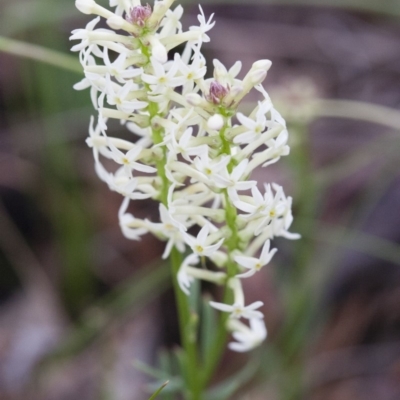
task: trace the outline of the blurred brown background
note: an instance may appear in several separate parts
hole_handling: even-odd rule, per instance
[[[291,136],[291,154],[277,164],[257,172],[258,181],[283,183],[286,193],[293,196],[295,221],[292,230],[304,236],[299,242],[276,240],[279,253],[261,279],[247,280],[249,294],[264,301],[269,337],[258,354],[258,370],[244,380],[246,388],[231,397],[240,399],[389,400],[400,399],[400,108],[400,1],[375,2],[332,1],[236,2],[208,2],[203,5],[206,15],[215,12],[216,26],[210,33],[211,41],[203,46],[211,74],[211,60],[217,58],[229,67],[237,60],[243,60],[242,75],[257,59],[268,58],[274,63],[264,84],[278,110],[286,118]],[[179,341],[168,267],[158,262],[164,246],[151,236],[139,243],[126,240],[119,231],[117,212],[121,199],[95,177],[91,152],[85,144],[90,115],[94,114],[87,91],[77,93],[71,87],[82,75],[7,53],[0,54],[0,399],[58,400],[79,399],[141,400],[148,398],[147,383],[154,381],[134,360],[165,367],[168,357],[159,349],[173,349]],[[71,0],[0,1],[0,36],[52,48],[68,55],[70,30],[83,26],[92,18],[79,14]],[[247,356],[226,355],[215,382],[235,372],[246,362]],[[155,219],[157,206],[147,200],[134,205],[136,215]],[[196,24],[197,4],[184,2],[183,29]],[[6,50],[6,42],[0,38],[0,49]],[[173,394],[166,393],[164,398],[176,399]],[[120,127],[115,125],[112,132],[118,134]]]

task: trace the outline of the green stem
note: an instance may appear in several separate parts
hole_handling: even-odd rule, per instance
[[[202,377],[202,387],[206,387],[211,379],[225,349],[225,343],[226,343],[228,334],[226,328],[226,322],[229,317],[226,313],[221,314],[217,332],[213,345],[210,350],[206,357]],[[231,290],[226,286],[224,290],[223,302],[230,305],[233,301],[233,294]]]
[[[31,44],[24,42],[11,39],[0,36],[0,51],[14,55],[27,58],[48,64],[80,74],[82,76],[82,68],[73,56],[70,56],[57,51],[48,49],[41,46]]]
[[[177,275],[182,262],[182,254],[174,247],[171,252],[170,258],[173,276],[173,285],[178,311],[180,334],[182,343],[186,356],[187,380],[189,391],[187,398],[190,400],[202,400],[202,389],[200,380],[198,378],[199,374],[197,340],[197,318],[195,314],[190,311],[188,297],[184,294],[180,288],[176,278]]]
[[[239,248],[239,237],[237,227],[237,210],[231,202],[229,198],[228,191],[224,188],[225,210],[225,217],[227,225],[230,229],[231,234],[225,242],[228,251],[227,272],[229,278],[234,277],[237,273],[237,267],[235,262],[232,257],[233,251]],[[216,337],[213,345],[209,353],[206,358],[202,380],[204,388],[207,385],[213,374],[223,354],[228,334],[226,328],[226,322],[229,317],[226,313],[221,315]],[[222,154],[226,154],[230,155],[230,143],[225,137],[226,126],[224,126],[220,132],[220,136],[222,141]],[[223,302],[227,304],[233,304],[233,294],[230,288],[225,286],[223,298]],[[231,172],[234,166],[234,160],[232,159],[228,166],[228,171]]]
[[[176,278],[182,263],[182,254],[173,246],[170,256],[174,292],[178,310],[178,315],[180,334],[182,344],[185,351],[186,361],[188,391],[187,396],[187,400],[202,400],[201,390],[202,390],[198,376],[199,376],[197,340],[197,316],[191,312],[188,297],[184,294],[180,288]],[[159,199],[167,208],[168,205],[168,192],[170,187],[170,183],[166,175],[165,168],[167,161],[167,150],[165,146],[162,146],[163,156],[156,164],[158,174],[161,178],[162,182]],[[153,143],[158,144],[163,141],[163,128],[152,129]],[[159,114],[158,103],[149,103],[149,108],[150,118]]]

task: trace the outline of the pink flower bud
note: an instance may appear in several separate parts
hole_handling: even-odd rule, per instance
[[[140,27],[144,27],[146,23],[146,22],[151,15],[153,10],[151,8],[147,3],[146,6],[139,6],[133,7],[127,15],[126,18],[127,21]]]
[[[215,104],[220,104],[223,98],[229,93],[229,89],[226,88],[218,82],[216,81],[212,81],[210,85],[209,94],[207,97],[208,101],[209,101]]]

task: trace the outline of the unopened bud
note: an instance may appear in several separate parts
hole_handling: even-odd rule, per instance
[[[195,107],[200,106],[203,101],[202,97],[199,95],[195,93],[190,93],[185,96],[186,101],[191,105]]]
[[[153,12],[146,24],[148,28],[153,29],[151,30],[156,29],[159,25],[162,19],[175,0],[163,0],[159,1],[155,1],[154,8]]]
[[[226,70],[222,63],[217,59],[215,59],[213,60],[214,70],[214,78],[217,80],[222,79],[226,74]]]
[[[266,71],[268,71],[270,68],[272,64],[273,63],[269,60],[265,59],[263,60],[259,60],[253,63],[252,68],[252,69],[256,70],[258,69],[262,69]]]
[[[152,56],[158,61],[163,64],[167,62],[168,60],[168,55],[167,51],[165,47],[157,38],[153,37],[150,40],[150,41],[152,48]]]
[[[209,94],[207,97],[208,101],[209,101],[215,104],[220,104],[224,97],[229,93],[229,89],[226,88],[221,84],[217,81],[212,81],[210,85]]]
[[[262,82],[265,78],[267,74],[267,73],[265,70],[261,69],[257,69],[255,70],[250,72],[249,75],[250,82],[254,85],[256,85]]]
[[[126,20],[129,22],[142,28],[146,25],[146,21],[148,20],[152,13],[152,9],[151,8],[147,3],[146,6],[137,6],[132,8],[126,16]]]
[[[224,125],[224,121],[223,117],[219,114],[216,114],[214,115],[208,119],[207,124],[208,128],[219,131]]]
[[[116,15],[107,19],[107,25],[111,28],[115,30],[121,29],[123,26],[125,22],[123,18]]]
[[[93,12],[94,7],[97,5],[95,1],[91,0],[76,0],[75,3],[76,8],[81,12],[85,14],[92,14]]]
[[[243,87],[240,85],[234,85],[236,86],[232,86],[232,88],[230,90],[230,96],[233,98],[239,94],[243,91]]]

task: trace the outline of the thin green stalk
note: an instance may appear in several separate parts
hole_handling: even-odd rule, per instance
[[[220,317],[217,333],[212,347],[208,354],[203,368],[202,381],[202,387],[206,387],[211,379],[216,369],[224,351],[227,338],[228,334],[226,328],[226,322],[229,317],[228,315],[224,313]],[[223,302],[227,304],[231,304],[233,300],[233,295],[231,290],[227,286],[224,291]]]
[[[214,344],[206,358],[202,380],[204,388],[207,385],[213,374],[223,354],[228,334],[226,328],[226,322],[229,316],[223,313],[220,318],[218,329]],[[239,237],[237,227],[237,210],[230,201],[227,190],[223,190],[225,202],[225,216],[226,222],[231,232],[230,237],[225,241],[228,251],[227,273],[229,278],[234,277],[237,273],[237,267],[232,257],[233,251],[239,248]],[[225,125],[220,132],[220,136],[222,141],[222,153],[230,155],[230,145],[224,134],[226,127]],[[231,289],[226,286],[224,290],[223,302],[230,305],[233,301],[233,295]],[[228,166],[228,170],[230,173],[235,165],[232,159]]]
[[[175,247],[171,250],[170,259],[174,291],[176,302],[177,303],[179,324],[181,340],[186,355],[187,377],[187,381],[189,388],[189,392],[187,395],[188,400],[201,400],[202,398],[198,369],[197,326],[197,316],[191,313],[188,297],[184,294],[180,288],[176,278],[182,263],[182,255]],[[163,157],[156,162],[157,171],[162,181],[162,186],[159,199],[165,206],[168,206],[168,192],[170,187],[170,183],[166,175],[165,168],[167,161],[166,147],[162,145]],[[152,134],[154,143],[159,145],[163,140],[163,128],[158,129],[153,129]],[[157,116],[159,112],[158,103],[149,103],[150,118]]]
[[[189,306],[188,297],[184,294],[180,288],[176,278],[177,275],[182,262],[182,254],[174,247],[171,252],[170,258],[173,277],[173,284],[178,311],[180,333],[182,344],[186,354],[187,376],[187,380],[190,391],[187,396],[188,400],[202,400],[202,388],[200,384],[198,359],[197,338],[197,317],[191,313]]]
[[[78,62],[77,62],[75,57],[67,55],[57,51],[48,49],[44,47],[0,36],[0,51],[21,57],[27,58],[68,70],[82,75],[82,68]]]

